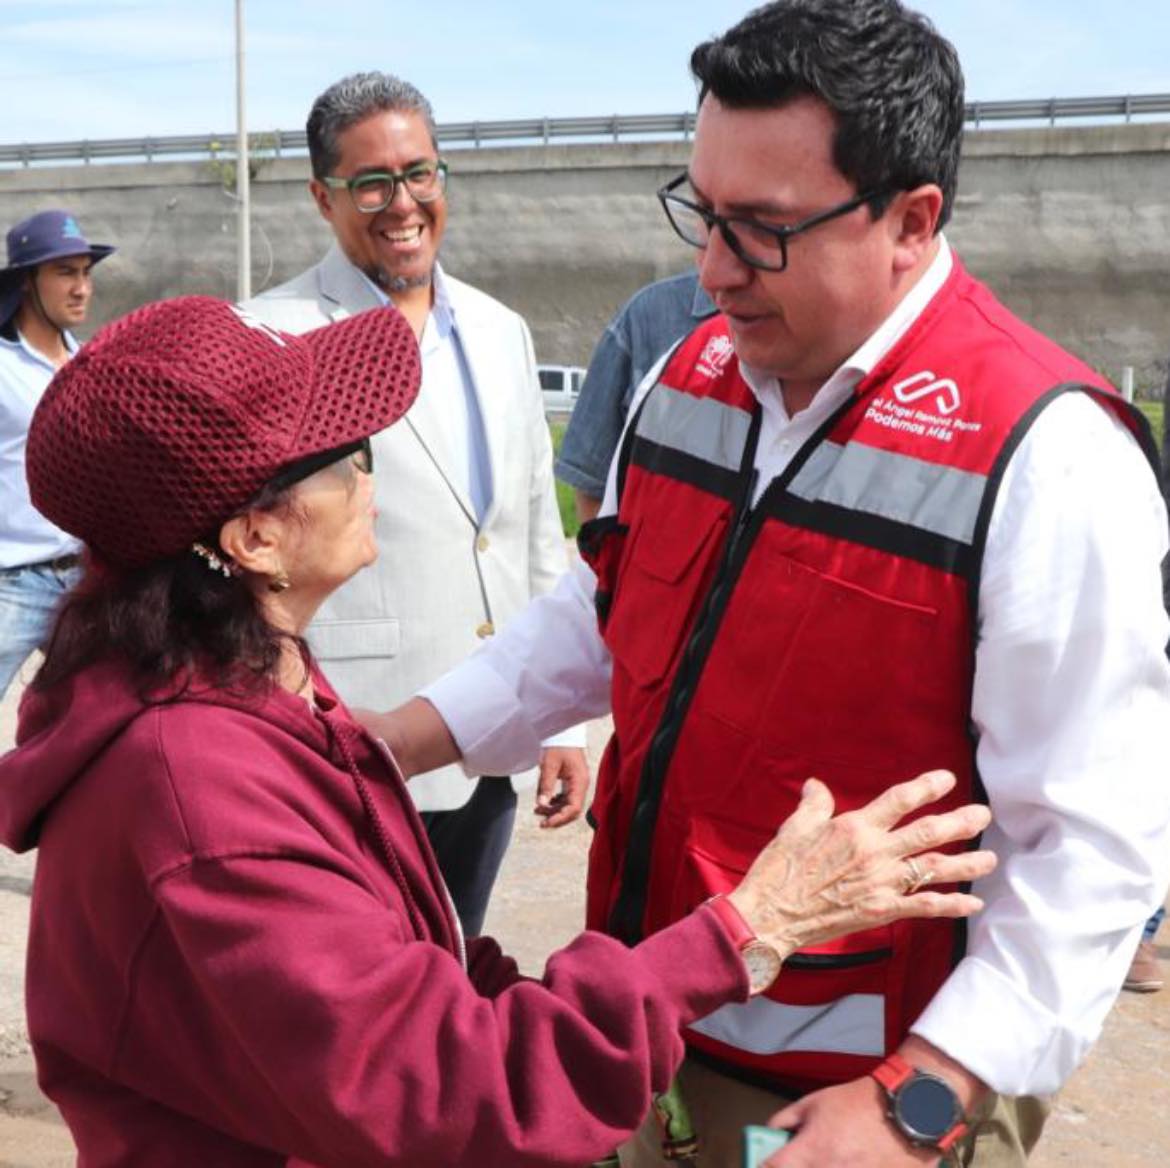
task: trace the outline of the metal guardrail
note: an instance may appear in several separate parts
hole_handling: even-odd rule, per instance
[[[1058,120],[1099,117],[1106,118],[1120,118],[1129,123],[1136,116],[1170,113],[1170,93],[1105,97],[1056,98],[1037,100],[1009,100],[993,102],[969,102],[966,106],[966,122],[978,128],[983,121],[1046,121],[1054,125]]]
[[[662,115],[612,115],[596,117],[541,118],[500,121],[472,121],[440,124],[437,129],[440,142],[480,147],[495,143],[548,143],[555,139],[610,139],[616,142],[629,137],[688,137],[694,130],[695,113]],[[87,163],[109,159],[153,161],[163,157],[234,158],[235,132],[218,134],[88,140],[0,145],[0,164],[30,165],[49,162]],[[1077,118],[1112,118],[1130,121],[1135,117],[1170,113],[1170,93],[1105,97],[1065,98],[967,103],[966,122],[977,128],[987,122],[1067,120]],[[252,150],[273,156],[304,153],[308,148],[304,131],[252,132]]]

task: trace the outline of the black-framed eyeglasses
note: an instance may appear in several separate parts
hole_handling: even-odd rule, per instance
[[[370,438],[366,437],[360,440],[314,454],[295,461],[280,469],[269,483],[269,489],[275,491],[286,490],[321,470],[348,460],[357,470],[365,474],[371,474],[373,470],[373,456]]]
[[[687,243],[698,248],[706,248],[713,228],[717,228],[728,246],[741,261],[754,268],[775,272],[785,271],[788,261],[788,241],[816,226],[847,214],[889,193],[883,189],[867,191],[847,201],[788,226],[769,225],[749,217],[720,215],[672,192],[690,179],[685,172],[666,184],[656,194],[675,232]]]
[[[354,206],[360,213],[371,214],[381,211],[393,201],[399,184],[403,185],[417,203],[427,203],[438,199],[445,191],[448,166],[443,159],[430,162],[420,162],[401,172],[367,172],[349,179],[328,175],[321,181],[331,189],[347,189]]]

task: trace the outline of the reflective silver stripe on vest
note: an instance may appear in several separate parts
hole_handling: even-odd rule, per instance
[[[970,545],[987,481],[986,476],[855,443],[842,444],[826,442],[817,448],[789,485],[789,492],[809,502],[821,501],[892,520]]]
[[[638,436],[656,444],[676,450],[727,470],[736,471],[740,467],[751,422],[751,415],[745,411],[708,398],[702,398],[658,384],[650,393],[637,423]]]
[[[758,1055],[771,1055],[783,1052],[821,1052],[881,1057],[885,1054],[884,999],[881,995],[853,994],[819,1006],[785,1005],[761,996],[744,1003],[729,1004],[692,1024],[691,1029],[730,1046]]]

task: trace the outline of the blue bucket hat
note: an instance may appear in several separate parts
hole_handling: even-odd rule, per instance
[[[8,265],[0,271],[0,327],[6,324],[18,308],[21,298],[21,283],[24,273],[38,265],[58,259],[87,254],[95,264],[115,251],[113,246],[88,243],[75,217],[65,210],[49,210],[35,214],[16,224],[6,234]]]

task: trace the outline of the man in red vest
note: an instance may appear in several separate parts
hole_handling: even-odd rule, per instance
[[[981,1168],[1023,1164],[1042,1129],[1045,1105],[1095,1041],[1147,918],[1170,881],[1170,787],[1164,783],[1170,684],[1159,570],[1168,534],[1147,426],[1093,370],[1017,320],[967,273],[941,233],[953,206],[964,113],[962,72],[952,46],[896,0],[776,0],[692,54],[701,99],[690,166],[658,193],[673,229],[696,250],[701,283],[719,308],[648,375],[636,398],[599,518],[582,529],[583,569],[523,614],[489,649],[378,724],[411,772],[461,752],[473,768],[504,771],[535,754],[543,734],[612,707],[616,732],[598,774],[588,892],[589,925],[634,941],[734,883],[815,773],[831,785],[839,806],[854,806],[903,777],[939,765],[958,774],[955,799],[987,798],[995,818],[983,841],[1000,855],[999,869],[976,886],[987,907],[969,931],[930,921],[884,928],[794,955],[775,979],[745,938],[745,998],[690,1027],[680,1085],[700,1135],[702,1168],[734,1164],[741,1125],[771,1121],[796,1135],[766,1162],[775,1168],[935,1164],[951,1152]],[[662,1163],[649,1126],[621,1156],[627,1167]],[[907,864],[907,887],[932,882],[930,852]]]

